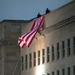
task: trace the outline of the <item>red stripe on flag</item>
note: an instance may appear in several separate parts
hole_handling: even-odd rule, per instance
[[[29,32],[24,35],[19,39],[20,41],[19,46],[20,44],[21,49],[22,48],[24,47],[26,43],[29,38],[30,36],[31,38],[31,35],[36,31],[34,30],[33,30]]]
[[[32,31],[34,29],[35,25],[35,21],[34,20],[32,27],[30,31]]]
[[[29,38],[27,41],[27,43],[26,43],[28,47],[29,47],[33,40],[37,32],[36,30]]]
[[[41,17],[35,20],[34,21],[32,28],[31,28],[30,32],[27,33],[22,36],[18,39],[18,43],[22,49],[23,47],[24,49],[25,44],[29,47],[33,40],[36,34],[40,29],[44,21],[44,16],[41,16]]]

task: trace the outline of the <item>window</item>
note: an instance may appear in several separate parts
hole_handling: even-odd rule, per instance
[[[60,56],[59,47],[59,43],[57,43],[57,58],[58,60]]]
[[[27,65],[28,62],[28,58],[26,54],[25,56],[25,69],[27,69],[28,63]]]
[[[42,52],[42,62],[44,65],[45,61],[45,49],[43,49]]]
[[[69,57],[70,54],[70,39],[68,39],[67,42],[67,51]]]
[[[23,71],[24,67],[24,57],[22,55],[21,60],[22,65],[21,63],[21,68]]]
[[[38,51],[38,65],[40,65],[40,51]]]
[[[50,75],[50,73],[47,73],[47,75]]]
[[[65,44],[63,40],[62,43],[62,57],[65,57]]]
[[[54,59],[54,46],[52,44],[52,62]]]
[[[66,70],[62,69],[62,75],[65,75],[65,71]]]
[[[32,66],[32,56],[33,55],[29,54],[29,68],[33,67]]]
[[[66,75],[70,75],[70,67],[68,67],[68,74]]]
[[[34,52],[34,66],[36,66],[36,52]]]
[[[73,71],[74,75],[75,75],[75,64],[73,67]]]
[[[48,46],[47,48],[47,62],[49,62],[50,58],[50,50]]]
[[[73,39],[73,52],[75,55],[75,36]]]
[[[52,72],[52,75],[54,75],[54,72]]]
[[[57,75],[61,75],[59,73],[59,70],[57,70]]]

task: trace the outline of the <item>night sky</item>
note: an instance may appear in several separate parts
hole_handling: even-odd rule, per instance
[[[5,19],[18,20],[29,20],[37,16],[38,12],[42,14],[46,14],[45,13],[46,8],[50,8],[48,9],[52,11],[66,4],[71,1],[73,0],[0,0],[0,21]]]

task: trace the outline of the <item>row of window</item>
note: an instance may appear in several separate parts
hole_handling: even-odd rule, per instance
[[[75,75],[75,65],[73,66],[73,70],[72,72],[70,67],[67,67],[67,73],[63,67],[61,74],[59,69],[58,71],[57,69],[56,74],[55,73],[53,70],[51,73],[47,73],[47,75],[67,75],[71,75],[71,71],[73,75]],[[44,75],[46,74],[41,74]]]
[[[42,64],[44,64],[46,62],[48,63],[51,59],[52,61],[55,60],[55,48],[53,44],[50,51],[50,47],[47,47],[46,51],[45,49],[42,49],[42,58],[41,58],[41,53],[40,53],[40,50],[39,49],[37,53],[36,52],[33,52],[33,54],[30,53],[29,55],[22,56],[22,71],[24,67],[25,66],[25,69],[27,69],[28,67],[31,68],[33,66],[34,67],[36,66],[36,63],[39,65],[40,65],[42,59]],[[56,56],[57,60],[60,58],[60,55],[62,56],[62,58],[65,57],[65,51],[66,49],[65,48],[66,45],[65,45],[65,41],[62,41],[62,49],[60,49],[60,43],[57,43],[57,46],[56,46],[56,54],[58,55]],[[70,39],[67,39],[67,56],[70,56],[71,55],[71,40]],[[73,38],[73,52],[75,54],[75,37]],[[36,58],[36,53],[39,56]],[[60,53],[62,53],[61,55]],[[32,65],[33,62],[33,65]],[[50,53],[50,52],[52,52]],[[36,59],[38,59],[36,60]],[[36,62],[36,61],[38,61]],[[61,51],[60,50],[61,50]],[[25,65],[24,65],[25,64]]]

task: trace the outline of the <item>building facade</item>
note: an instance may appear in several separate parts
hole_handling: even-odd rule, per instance
[[[41,32],[41,34],[37,33],[36,38],[37,36],[37,40],[35,37],[30,47],[25,46],[23,50],[21,50],[21,75],[75,75],[75,1],[73,1],[61,7],[56,10],[49,13],[45,15],[44,14],[45,20],[43,25],[43,29],[39,32]],[[22,35],[28,32],[30,29],[33,23],[33,21],[32,21],[28,23],[26,23],[23,27],[22,25],[21,31],[21,35]]]
[[[17,43],[18,38],[21,34],[21,24],[25,22],[22,21],[12,20],[4,20],[0,22],[0,75],[21,75],[20,62],[20,49]]]

